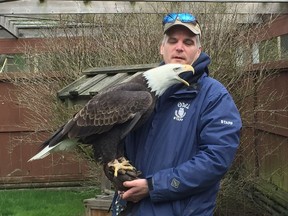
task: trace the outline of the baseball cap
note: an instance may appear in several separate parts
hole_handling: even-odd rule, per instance
[[[189,13],[169,13],[164,17],[162,22],[164,29],[164,33],[165,33],[174,26],[179,25],[181,25],[187,28],[193,33],[201,36],[201,31],[200,26],[196,19],[196,17]]]

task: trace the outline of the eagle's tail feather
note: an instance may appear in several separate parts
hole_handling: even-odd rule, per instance
[[[35,160],[42,159],[49,155],[51,150],[52,149],[56,147],[56,146],[51,147],[47,146],[38,153],[27,161],[29,162]]]
[[[29,158],[28,162],[35,160],[42,159],[49,155],[51,153],[57,151],[63,151],[67,150],[76,145],[78,140],[76,139],[66,139],[60,142],[56,145],[50,147],[49,145],[47,146],[34,156],[30,159]]]

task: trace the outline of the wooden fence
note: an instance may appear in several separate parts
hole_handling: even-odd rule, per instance
[[[0,154],[1,161],[0,166],[0,188],[38,187],[61,186],[78,186],[89,178],[87,164],[80,159],[73,157],[73,154],[58,155],[54,154],[42,160],[34,161],[29,163],[26,161],[37,152],[40,143],[48,137],[47,132],[43,131],[35,133],[32,126],[28,127],[23,125],[23,121],[25,118],[25,112],[27,115],[27,110],[18,106],[15,93],[16,87],[4,79],[0,79]],[[26,137],[29,137],[29,142],[27,141]]]
[[[250,174],[254,177],[250,178],[256,181],[254,187],[249,193],[255,194],[256,199],[254,199],[267,209],[267,211],[273,215],[288,215],[288,159],[287,155],[288,149],[288,88],[287,84],[288,78],[288,61],[287,57],[280,56],[282,60],[261,62],[253,65],[250,69],[248,77],[246,81],[247,88],[256,89],[251,96],[246,102],[246,107],[254,112],[246,113],[243,117],[247,119],[250,124],[246,124],[243,131],[246,135],[245,140],[242,140],[241,153],[243,155],[242,162]],[[288,49],[287,44],[285,48],[285,39],[288,34],[288,15],[277,18],[269,27],[268,32],[259,32],[255,31],[257,35],[263,36],[257,41],[252,42],[258,42],[277,39],[280,53]],[[264,73],[275,74],[260,85],[255,87],[255,83],[252,78],[259,77]],[[276,69],[278,72],[274,73]]]

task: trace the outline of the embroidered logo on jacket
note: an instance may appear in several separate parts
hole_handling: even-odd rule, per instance
[[[177,121],[183,121],[183,117],[184,118],[186,114],[185,109],[188,110],[190,105],[190,104],[182,102],[179,102],[177,105],[178,109],[176,110],[175,111],[175,115],[173,119]]]
[[[175,178],[173,178],[171,184],[172,187],[177,189],[179,187],[180,183],[180,181],[179,181]]]
[[[221,124],[229,125],[233,125],[233,122],[231,121],[225,120],[221,120]]]

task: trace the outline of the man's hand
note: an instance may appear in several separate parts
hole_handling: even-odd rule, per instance
[[[148,184],[146,179],[137,179],[135,180],[129,181],[125,181],[123,184],[125,187],[130,188],[125,192],[121,195],[122,199],[136,203],[138,202],[149,195],[149,191]]]

